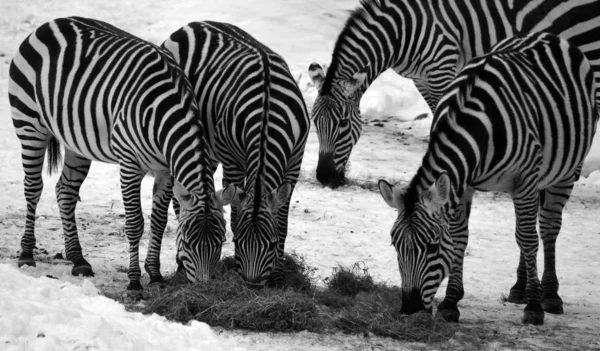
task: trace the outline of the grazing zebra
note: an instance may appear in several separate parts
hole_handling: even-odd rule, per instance
[[[84,259],[77,233],[75,214],[79,190],[88,173],[92,160],[119,164],[121,185],[126,217],[125,229],[130,246],[129,290],[141,289],[138,251],[144,225],[140,202],[140,184],[147,171],[155,174],[151,223],[153,237],[161,236],[167,220],[167,208],[172,196],[173,177],[176,181],[175,192],[182,206],[178,231],[187,245],[180,254],[189,280],[205,279],[207,269],[198,259],[201,241],[198,237],[215,237],[222,241],[225,235],[225,223],[221,209],[233,195],[234,187],[215,193],[211,168],[191,84],[167,52],[158,47],[104,22],[78,17],[57,19],[42,25],[24,40],[10,65],[9,96],[14,127],[22,146],[22,161],[25,174],[24,189],[27,206],[26,228],[21,243],[20,265],[36,265],[33,257],[35,212],[43,187],[42,168],[47,148],[49,171],[56,170],[60,155],[60,144],[64,145],[65,153],[62,174],[56,186],[56,194],[64,230],[67,259],[73,262],[73,275],[93,275],[92,266]],[[158,258],[149,256],[145,264],[152,281],[161,281]]]
[[[571,41],[584,52],[594,67],[596,82],[600,80],[600,0],[578,0],[568,1],[546,0],[527,1],[451,0],[361,0],[361,6],[352,13],[337,38],[327,76],[319,64],[313,62],[309,67],[309,74],[319,91],[312,113],[319,142],[319,156],[316,177],[323,185],[335,188],[344,183],[344,174],[352,149],[362,133],[362,122],[359,109],[360,99],[371,83],[384,71],[391,68],[399,74],[414,81],[415,85],[433,112],[441,96],[454,77],[471,58],[484,54],[497,42],[523,31],[544,31],[553,33]]]
[[[361,7],[353,12],[337,40],[326,77],[318,64],[310,64],[309,73],[319,91],[312,113],[320,145],[316,178],[323,184],[335,188],[344,182],[345,168],[353,147],[359,139],[362,128],[359,106],[360,99],[373,80],[384,70],[391,68],[404,77],[411,78],[433,112],[442,94],[455,76],[471,58],[486,53],[496,42],[522,31],[544,31],[556,34],[578,46],[592,63],[596,82],[600,83],[600,0],[561,1],[551,0],[523,1],[496,1],[428,0],[420,1],[398,0],[362,0]],[[544,243],[544,271],[542,284],[546,293],[557,296],[558,282],[555,271],[555,242],[559,229],[554,224],[541,232]],[[524,303],[526,280],[524,259],[521,255],[517,271],[517,281],[510,290],[509,302]],[[562,314],[562,304],[552,304],[546,312]],[[600,93],[596,92],[596,101],[600,101]]]
[[[172,53],[192,82],[212,151],[214,167],[221,162],[223,169],[224,185],[233,184],[237,187],[232,203],[231,224],[234,237],[236,265],[247,282],[263,285],[272,274],[276,282],[281,278],[280,259],[283,255],[287,233],[289,204],[293,189],[298,178],[305,145],[309,130],[310,122],[304,101],[297,85],[283,59],[244,31],[234,25],[209,21],[191,23],[173,33],[163,46]]]
[[[550,227],[560,228],[562,211],[579,176],[584,159],[590,149],[598,118],[595,100],[596,89],[590,63],[580,50],[563,39],[548,33],[532,33],[503,40],[491,49],[490,53],[472,60],[457,76],[441,99],[435,113],[429,145],[421,166],[406,189],[399,189],[381,180],[378,187],[386,203],[399,211],[391,232],[392,241],[397,251],[399,268],[402,280],[402,313],[412,313],[422,309],[430,310],[436,292],[443,278],[450,276],[445,298],[438,308],[438,312],[449,321],[459,321],[457,302],[463,297],[462,266],[468,239],[468,219],[474,190],[507,192],[512,197],[516,214],[516,240],[526,264],[526,304],[523,320],[526,324],[543,324],[544,312],[541,303],[554,305],[556,296],[545,296],[537,275],[536,260],[539,241],[536,226],[538,218],[542,232]]]

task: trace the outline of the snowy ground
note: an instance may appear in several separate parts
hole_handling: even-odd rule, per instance
[[[317,93],[309,84],[306,69],[312,61],[328,64],[334,41],[348,13],[359,2],[346,0],[271,0],[179,1],[146,1],[142,7],[139,1],[3,0],[0,5],[0,108],[4,123],[0,124],[0,249],[0,350],[108,350],[116,349],[160,350],[164,349],[257,350],[512,349],[600,349],[600,278],[598,253],[600,249],[600,171],[578,183],[564,213],[563,230],[558,241],[558,271],[565,308],[564,316],[546,315],[546,324],[540,327],[521,326],[521,307],[499,301],[514,282],[518,251],[513,235],[514,217],[511,203],[507,196],[493,193],[476,194],[471,217],[471,237],[465,263],[465,297],[461,303],[461,328],[453,339],[438,345],[410,344],[383,338],[341,335],[323,336],[311,333],[279,334],[215,330],[201,323],[184,326],[169,322],[161,317],[128,313],[115,302],[98,295],[97,291],[124,289],[126,285],[127,243],[123,232],[124,218],[116,166],[94,163],[82,190],[77,219],[84,253],[94,268],[97,277],[86,279],[71,276],[69,263],[52,258],[64,250],[61,225],[54,196],[55,176],[45,178],[46,187],[38,207],[37,232],[39,254],[37,268],[15,269],[24,220],[25,206],[23,195],[19,145],[12,128],[7,97],[7,79],[9,62],[21,41],[41,23],[60,16],[81,15],[104,20],[158,44],[182,25],[193,20],[214,20],[234,23],[252,34],[286,58],[303,91],[309,108]],[[361,106],[367,124],[362,138],[352,155],[350,177],[357,184],[335,191],[321,188],[314,180],[318,146],[314,129],[310,135],[304,160],[302,178],[294,194],[287,248],[304,256],[320,277],[330,276],[333,266],[364,262],[376,279],[399,285],[394,249],[390,246],[389,231],[396,215],[371,188],[380,177],[399,183],[408,181],[418,166],[425,149],[430,119],[411,122],[414,117],[428,110],[410,82],[387,72],[367,92]],[[164,274],[173,270],[175,218],[171,215],[163,247],[162,261]],[[586,166],[588,173],[600,167],[600,148],[597,144]],[[151,180],[146,179],[142,194],[145,213],[149,216]],[[486,339],[473,339],[474,329],[488,331]],[[232,254],[232,243],[225,243],[225,254]],[[145,255],[147,236],[142,243],[142,260]]]

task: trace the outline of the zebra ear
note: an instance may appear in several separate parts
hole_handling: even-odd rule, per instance
[[[287,202],[291,195],[292,191],[292,186],[289,182],[285,182],[267,196],[267,203],[270,208],[274,211],[279,209],[283,205]]]
[[[325,77],[325,74],[323,69],[318,63],[312,62],[314,63],[311,63],[308,69],[308,73],[311,80],[317,89],[320,89]]]
[[[450,201],[450,194],[451,184],[450,179],[447,173],[443,172],[431,186],[427,191],[423,193],[423,202],[428,211],[432,212],[436,212]]]
[[[173,189],[173,193],[175,197],[179,203],[181,207],[185,209],[193,207],[195,203],[195,199],[189,191],[182,185],[178,182],[176,180]]]
[[[388,205],[393,208],[400,210],[404,208],[404,196],[402,191],[397,187],[390,184],[386,180],[381,179],[378,183],[379,190],[383,198]]]
[[[224,188],[223,188],[216,192],[211,195],[212,199],[218,207],[222,207],[230,204],[234,202],[237,196],[239,196],[239,192],[243,192],[233,184],[229,184],[224,180]]]
[[[356,73],[352,77],[348,79],[344,79],[341,81],[341,85],[343,88],[343,92],[346,97],[350,98],[361,85],[365,82],[367,75],[368,65],[360,71]]]

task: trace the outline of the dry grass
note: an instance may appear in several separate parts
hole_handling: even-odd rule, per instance
[[[286,255],[284,259],[285,283],[280,287],[251,288],[229,268],[233,266],[231,257],[224,259],[215,279],[203,284],[172,284],[166,286],[153,285],[146,290],[144,307],[129,306],[145,313],[156,313],[175,321],[186,323],[191,320],[198,320],[213,326],[228,328],[239,328],[257,331],[287,332],[306,330],[319,333],[341,331],[346,333],[366,335],[372,334],[410,341],[432,342],[448,340],[454,333],[455,327],[425,314],[409,316],[400,315],[401,291],[396,287],[374,282],[364,264],[356,264],[350,268],[338,267],[326,281],[324,287],[318,287],[313,276],[314,270],[307,266],[302,258],[295,255]]]

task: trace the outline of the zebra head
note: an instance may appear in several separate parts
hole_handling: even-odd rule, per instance
[[[176,182],[174,189],[174,194],[180,204],[179,223],[177,231],[177,244],[178,256],[182,264],[187,278],[189,282],[205,281],[211,278],[214,267],[221,258],[222,245],[226,237],[226,222],[223,215],[223,206],[229,204],[235,192],[235,186],[227,187],[216,192],[199,194],[191,193]]]
[[[391,185],[383,180],[379,180],[379,189],[382,196],[388,205],[398,210],[398,216],[391,230],[392,243],[396,249],[402,287],[402,298],[401,313],[409,314],[423,310],[431,312],[433,299],[442,280],[449,274],[453,256],[453,242],[450,235],[448,215],[445,209],[449,199],[450,180],[447,174],[443,173],[429,189],[419,192],[410,186],[406,191]]]
[[[237,188],[231,203],[235,210],[236,221],[232,220],[234,238],[236,267],[244,280],[253,285],[264,285],[278,263],[283,250],[280,246],[278,212],[281,206],[287,203],[292,193],[291,183],[285,182],[269,194],[262,194],[258,200],[254,194],[245,192],[241,189]]]
[[[358,140],[362,131],[362,121],[359,108],[360,97],[355,93],[367,77],[364,70],[357,73],[349,79],[334,80],[326,94],[321,88],[325,78],[324,72],[320,64],[314,63],[309,66],[309,75],[313,83],[320,91],[313,105],[312,114],[319,142],[319,157],[316,172],[317,180],[325,186],[336,188],[344,183],[347,164],[353,147]]]

